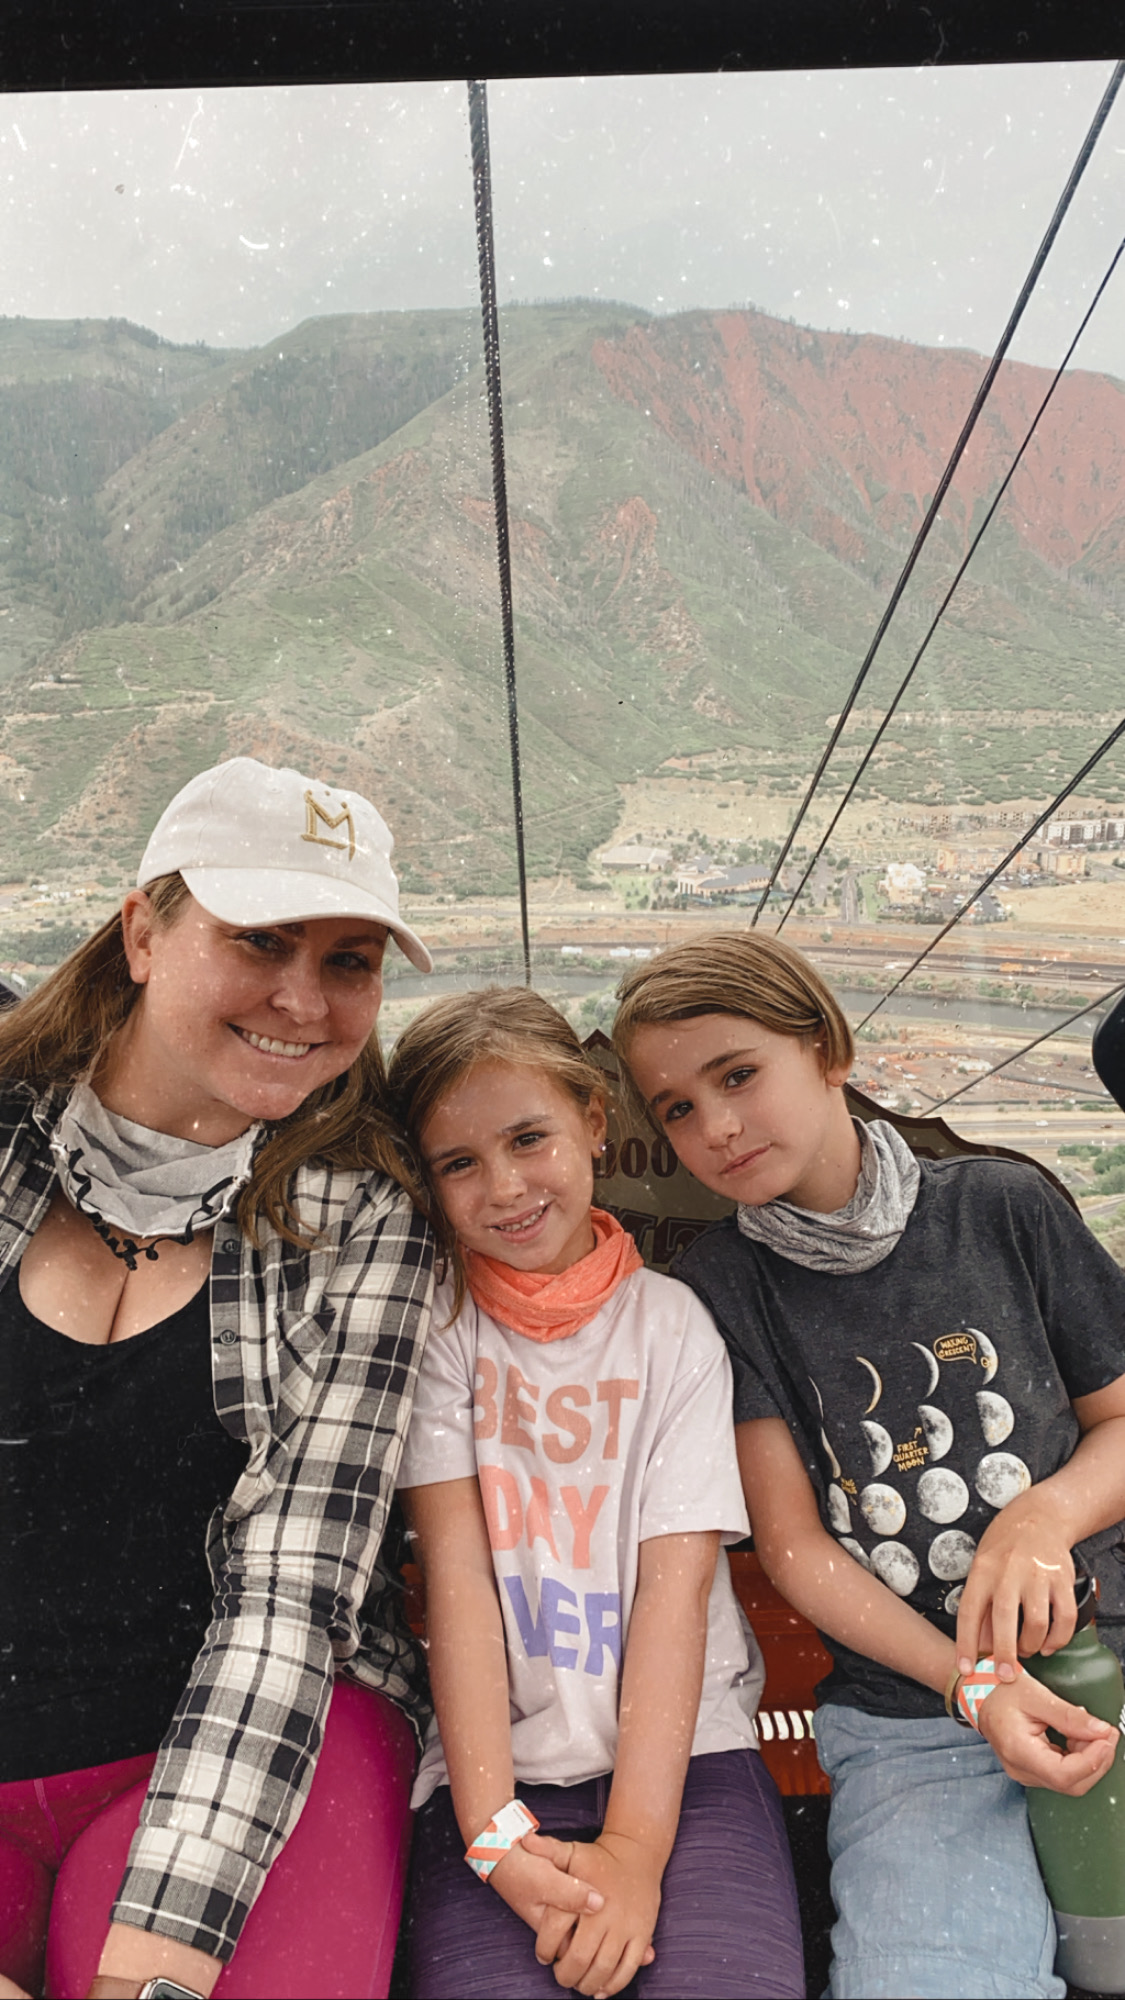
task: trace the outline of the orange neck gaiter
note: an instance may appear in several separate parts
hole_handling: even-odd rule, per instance
[[[522,1271],[472,1250],[465,1253],[469,1290],[479,1307],[497,1321],[529,1339],[545,1343],[568,1337],[592,1320],[611,1297],[621,1281],[644,1264],[633,1238],[610,1213],[594,1208],[590,1210],[596,1248],[563,1271],[555,1274]]]

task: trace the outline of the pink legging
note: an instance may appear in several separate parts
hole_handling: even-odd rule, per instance
[[[385,1698],[340,1680],[332,1696],[325,1736],[309,1796],[296,1828],[271,1868],[237,1947],[214,1988],[216,2000],[382,2000],[388,1992],[404,1886],[410,1824],[408,1800],[415,1755],[414,1736],[404,1716]],[[56,2000],[81,2000],[93,1978],[155,1757],[150,1755],[86,1770],[0,1785],[0,1970],[27,1988]]]

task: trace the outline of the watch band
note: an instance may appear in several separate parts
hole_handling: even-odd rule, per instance
[[[159,1975],[148,1980],[140,1989],[137,2000],[204,2000],[198,1992],[164,1976]]]

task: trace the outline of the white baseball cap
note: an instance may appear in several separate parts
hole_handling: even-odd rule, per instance
[[[434,963],[422,940],[399,918],[398,885],[390,860],[394,842],[388,826],[367,799],[286,768],[274,769],[250,757],[236,757],[197,775],[175,796],[157,823],[142,857],[136,883],[143,888],[160,876],[178,872],[197,901],[212,915],[233,924],[300,922],[326,916],[365,916],[387,927],[408,959],[422,972],[431,972]]]

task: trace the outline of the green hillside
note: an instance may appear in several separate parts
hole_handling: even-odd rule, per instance
[[[406,883],[455,891],[510,888],[514,877],[488,445],[475,318],[422,312],[309,322],[253,356],[169,348],[139,330],[81,324],[77,332],[0,322],[0,391],[14,413],[11,440],[0,460],[0,538],[9,709],[0,733],[0,875],[97,874],[126,865],[172,789],[206,763],[247,750],[370,790],[394,824]],[[628,308],[581,303],[510,310],[502,334],[528,852],[536,873],[579,872],[616,823],[620,785],[675,758],[722,753],[724,769],[789,792],[807,775],[876,625],[911,528],[878,517],[836,469],[762,505],[694,439],[683,443],[653,405],[616,393],[599,358],[612,342],[645,335],[646,320]],[[869,780],[880,797],[907,802],[1043,797],[1099,735],[1090,718],[1118,702],[1123,621],[1100,585],[1073,584],[1002,527],[946,623]],[[863,702],[877,709],[919,639],[964,539],[953,512],[926,558]],[[1052,721],[1021,727],[964,727],[959,713],[1051,711]],[[685,353],[704,336],[690,315],[681,332]]]
[[[480,326],[469,313],[357,315],[307,322],[227,372],[215,392],[128,461],[103,487],[99,511],[106,552],[121,576],[130,601],[157,579],[178,575],[185,559],[217,532],[391,436],[420,411],[441,397],[476,361]]]

